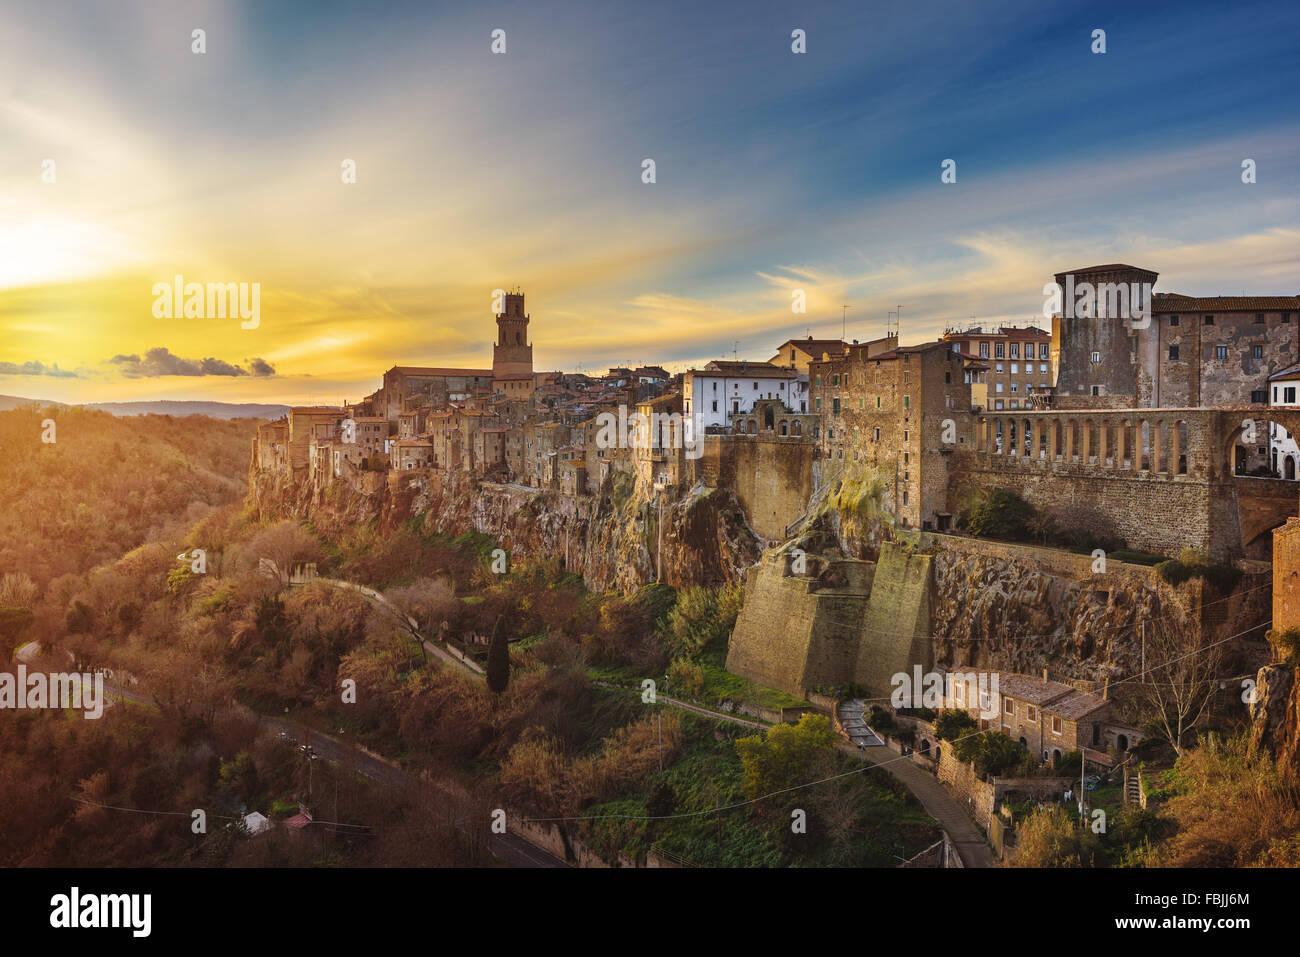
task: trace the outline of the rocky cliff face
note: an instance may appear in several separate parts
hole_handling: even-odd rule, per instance
[[[940,548],[934,560],[935,594],[933,625],[936,661],[940,665],[968,664],[983,670],[1001,670],[1040,675],[1045,666],[1054,677],[1064,675],[1096,681],[1141,671],[1140,622],[1169,618],[1184,619],[1189,615],[1188,606],[1175,590],[1151,576],[1108,574],[1078,578],[1053,572],[1031,557],[969,554]]]
[[[495,537],[515,560],[562,559],[566,567],[582,574],[588,587],[598,591],[615,589],[630,593],[655,579],[657,566],[664,581],[678,588],[699,584],[719,585],[740,580],[744,570],[758,560],[763,542],[747,525],[743,510],[730,492],[698,486],[681,499],[657,503],[638,491],[629,475],[614,475],[596,495],[574,499],[554,492],[485,483],[459,482],[456,488],[422,472],[365,475],[364,483],[336,482],[322,490],[290,484],[280,476],[253,473],[250,498],[264,517],[310,517],[319,531],[328,535],[377,519],[381,534],[390,534],[416,515],[424,515],[424,528],[456,535],[472,530]]]
[[[1300,686],[1297,680],[1297,669],[1286,665],[1276,664],[1263,667],[1257,673],[1254,699],[1247,705],[1252,722],[1252,737],[1255,743],[1274,754],[1281,765],[1291,770],[1293,774],[1300,769]]]

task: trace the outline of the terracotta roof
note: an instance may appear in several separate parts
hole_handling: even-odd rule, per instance
[[[1193,297],[1170,293],[1156,295],[1152,303],[1153,312],[1161,314],[1187,312],[1248,312],[1293,311],[1300,310],[1300,296]]]
[[[797,374],[790,369],[776,367],[766,362],[753,362],[749,363],[716,361],[708,364],[717,366],[713,369],[689,370],[683,375],[707,377],[716,377],[718,373],[730,378],[778,378],[789,379],[796,378]]]
[[[1107,702],[1096,695],[1076,690],[1070,695],[1060,701],[1056,701],[1046,706],[1044,710],[1051,714],[1060,716],[1070,720],[1077,720],[1106,706]]]
[[[1055,275],[1065,275],[1069,274],[1078,275],[1102,272],[1125,271],[1132,271],[1145,272],[1156,275],[1155,271],[1122,263],[1114,263],[1110,264],[1098,265],[1063,271]]]
[[[1283,380],[1288,380],[1300,378],[1300,364],[1275,373],[1268,377],[1268,381]]]
[[[459,376],[492,377],[493,373],[491,369],[473,369],[442,367],[428,367],[394,366],[389,372],[398,372],[408,376]]]
[[[1071,686],[1058,682],[1045,680],[1026,675],[1000,673],[999,677],[998,690],[1000,694],[1041,706],[1075,692]]]

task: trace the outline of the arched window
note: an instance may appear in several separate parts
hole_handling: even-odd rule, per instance
[[[793,435],[797,436],[801,435],[801,420],[795,420],[793,427]]]
[[[785,420],[781,420],[780,425],[780,436],[786,436],[789,434],[788,429],[788,422]]]

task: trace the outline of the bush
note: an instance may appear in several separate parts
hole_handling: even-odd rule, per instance
[[[996,490],[973,508],[967,528],[976,536],[1017,539],[1027,537],[1029,523],[1035,511],[1024,499],[1012,492],[1004,490]]]
[[[705,676],[702,668],[693,662],[686,659],[678,659],[673,661],[668,671],[669,689],[674,693],[690,697],[698,697],[704,686]]]
[[[1227,595],[1237,586],[1243,574],[1241,570],[1230,564],[1210,562],[1204,551],[1193,549],[1183,549],[1177,558],[1155,564],[1155,569],[1158,575],[1170,585],[1176,586],[1195,577],[1201,577],[1221,594]]]
[[[940,739],[952,742],[969,735],[978,728],[977,722],[965,711],[960,709],[951,709],[942,713],[933,723],[935,733]]]

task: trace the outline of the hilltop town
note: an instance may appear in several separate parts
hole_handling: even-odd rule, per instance
[[[884,700],[913,668],[955,676],[976,668],[1003,681],[992,696],[948,680],[937,703],[979,711],[979,727],[1000,728],[1047,763],[1078,749],[1113,767],[1150,732],[1132,677],[1150,672],[1147,647],[1212,648],[1221,693],[1230,698],[1274,660],[1266,639],[1300,625],[1293,582],[1299,558],[1300,296],[1193,297],[1155,290],[1156,272],[1113,263],[1056,274],[1055,285],[1069,296],[1047,325],[955,324],[935,341],[789,339],[763,357],[712,361],[672,376],[659,366],[610,369],[604,376],[535,371],[523,292],[505,295],[490,369],[393,366],[374,393],[339,407],[300,407],[260,429],[253,449],[253,494],[264,506],[305,516],[336,509],[393,524],[422,513],[428,527],[488,533],[513,554],[558,558],[597,588],[744,582],[747,596],[727,649],[726,670],[813,704],[852,691],[866,700]],[[958,788],[963,769],[941,767],[937,734],[904,706],[890,718],[906,726],[904,752]],[[845,730],[864,719],[827,705]]]

